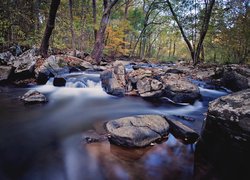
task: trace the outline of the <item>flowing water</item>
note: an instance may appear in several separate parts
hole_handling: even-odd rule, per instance
[[[158,114],[186,116],[196,120],[194,121],[187,121],[179,117],[179,120],[196,131],[201,132],[202,125],[208,106],[208,102],[228,93],[226,90],[203,86],[205,83],[194,81],[199,84],[202,96],[201,100],[197,101],[193,104],[176,104],[164,98],[157,101],[147,101],[138,97],[116,97],[106,94],[102,89],[99,74],[95,72],[79,72],[64,75],[67,80],[66,87],[57,87],[53,86],[53,77],[48,81],[46,85],[36,86],[25,88],[1,87],[0,92],[0,179],[95,179],[191,179],[194,175],[194,145],[185,145],[170,135],[167,141],[162,142],[154,146],[144,148],[132,149],[128,149],[116,146],[105,141],[101,143],[95,143],[84,145],[82,137],[82,132],[93,129],[100,133],[104,133],[103,123],[111,119],[133,115],[146,114]],[[25,104],[18,99],[23,94],[30,89],[35,89],[46,95],[49,101],[47,104]]]

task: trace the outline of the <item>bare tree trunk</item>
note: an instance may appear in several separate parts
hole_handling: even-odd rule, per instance
[[[55,20],[57,11],[60,4],[60,0],[52,0],[51,3],[49,12],[49,16],[47,22],[46,28],[44,34],[40,48],[40,53],[43,57],[47,57],[48,55],[49,40],[55,25]]]
[[[81,11],[81,23],[82,21],[81,26],[81,33],[79,43],[79,47],[80,51],[83,51],[85,48],[85,39],[84,28],[86,21],[86,11],[85,4],[86,6],[85,1],[86,0],[82,0],[81,3],[81,8],[82,6]]]
[[[96,4],[96,0],[92,0],[92,14],[93,18],[94,32],[94,37],[96,41],[97,36],[96,21],[97,21],[96,17],[97,13]]]
[[[213,7],[215,2],[215,0],[210,0],[209,3],[205,0],[206,6],[205,14],[203,22],[199,40],[195,54],[194,64],[195,66],[198,62],[199,64],[199,59],[204,40],[208,29],[211,16]]]
[[[35,6],[34,4],[35,8],[34,6],[35,10],[36,20],[35,28],[36,32],[39,32],[41,24],[40,23],[40,16],[39,18],[40,14],[40,10],[41,0],[35,0]]]
[[[170,38],[169,45],[169,58],[171,56],[172,44],[172,40]]]
[[[175,56],[176,43],[175,40],[173,46],[173,51],[172,56]]]
[[[104,44],[106,28],[108,24],[111,11],[113,7],[118,1],[119,0],[114,0],[111,2],[108,0],[103,0],[104,11],[102,17],[100,24],[100,27],[97,33],[97,35],[94,46],[93,50],[91,54],[91,56],[95,61],[95,62],[99,64],[101,60],[103,51],[105,45]]]
[[[174,11],[172,7],[172,5],[169,0],[167,0],[168,5],[172,14],[174,19],[176,22],[181,32],[183,38],[187,45],[191,55],[192,61],[193,59],[193,64],[196,65],[199,61],[201,50],[208,28],[211,16],[212,11],[215,1],[216,0],[209,0],[209,2],[208,4],[208,0],[205,0],[205,5],[206,5],[205,9],[205,13],[203,21],[199,39],[198,44],[195,49],[195,45],[193,48],[185,33],[182,25],[178,19],[177,15]]]
[[[187,45],[191,55],[191,58],[194,59],[194,55],[195,53],[193,48],[184,31],[182,25],[178,19],[178,18],[172,7],[172,5],[169,0],[167,0],[168,5],[173,16],[173,17],[177,24],[181,32],[183,38]]]
[[[69,0],[69,7],[70,21],[70,27],[71,35],[72,39],[71,40],[72,48],[75,56],[75,49],[76,51],[75,44],[75,34],[73,24],[73,13],[72,9],[73,3],[72,5],[72,0]]]

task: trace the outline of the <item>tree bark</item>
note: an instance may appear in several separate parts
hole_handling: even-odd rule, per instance
[[[208,5],[206,1],[206,9],[204,18],[201,31],[200,33],[200,37],[199,40],[195,54],[194,64],[195,66],[198,62],[199,64],[199,59],[203,44],[203,42],[204,40],[208,29],[211,16],[213,7],[215,2],[215,0],[210,0]]]
[[[187,45],[190,52],[193,63],[195,66],[198,62],[199,64],[201,50],[202,48],[203,42],[204,40],[208,29],[211,16],[213,7],[215,2],[215,0],[209,0],[209,2],[206,1],[208,0],[205,0],[205,5],[206,5],[205,9],[205,13],[200,34],[199,40],[197,46],[192,47],[192,46],[185,33],[183,29],[183,27],[177,16],[177,15],[174,11],[172,5],[169,0],[167,0],[167,3],[173,16],[173,17],[177,24],[181,32],[183,38]]]
[[[55,25],[55,20],[57,11],[60,4],[60,0],[52,0],[51,3],[49,12],[49,16],[47,22],[46,28],[44,34],[40,48],[40,53],[43,57],[47,57],[48,55],[49,40]]]
[[[98,65],[100,62],[103,54],[103,50],[105,46],[104,42],[105,38],[105,34],[111,12],[111,11],[113,7],[118,1],[119,0],[115,0],[111,2],[108,0],[103,0],[104,11],[102,17],[100,24],[99,30],[98,30],[95,42],[94,47],[92,51],[91,56],[95,61]]]
[[[36,21],[35,28],[36,32],[39,32],[41,25],[40,21],[40,17],[38,16],[40,16],[40,12],[41,0],[35,0],[35,6],[34,4],[35,8],[34,6],[35,10]]]
[[[94,37],[96,41],[97,36],[96,21],[97,21],[96,17],[97,13],[96,4],[96,0],[92,0],[92,14],[93,18],[94,32]]]
[[[72,0],[69,0],[69,7],[70,21],[70,26],[71,36],[71,40],[72,48],[74,52],[74,56],[75,54],[75,48],[76,50],[75,45],[75,34],[73,24],[73,13],[72,8],[73,10],[72,6],[73,6]]]

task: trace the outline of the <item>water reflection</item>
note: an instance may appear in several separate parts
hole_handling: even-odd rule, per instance
[[[104,170],[103,169],[104,174],[107,179],[164,179],[168,176],[168,179],[192,179],[193,175],[193,153],[191,145],[187,146],[178,141],[170,134],[169,140],[157,145],[144,148],[126,149],[128,148],[119,147],[115,145],[110,145],[108,142],[88,144],[86,147],[90,154],[98,160]]]

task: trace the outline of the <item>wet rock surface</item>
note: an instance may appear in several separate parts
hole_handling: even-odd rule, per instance
[[[132,70],[127,72],[123,71],[118,77],[114,70],[118,67],[121,69],[125,69],[123,65],[119,65],[104,72],[101,76],[102,84],[104,89],[108,94],[117,95],[136,95],[145,98],[167,97],[176,103],[192,103],[196,100],[200,98],[200,92],[198,86],[197,86],[191,82],[178,71],[172,71],[175,73],[167,73],[169,70],[169,68],[162,68],[158,67],[150,68],[145,67],[139,68],[134,68],[137,70]]]
[[[134,116],[122,118],[110,121],[106,124],[107,131],[110,133],[110,141],[118,145],[119,145],[127,147],[143,147],[149,145],[157,140],[162,138],[168,134],[169,125],[168,124],[166,120],[162,117],[158,115],[140,115],[138,116]]]
[[[227,143],[235,148],[244,149],[250,146],[250,89],[246,89],[248,90],[241,91],[222,97],[211,102],[209,106],[204,128],[202,135],[204,142],[212,143],[214,141],[218,141],[222,142]]]
[[[80,70],[92,69],[93,67],[90,63],[78,58],[70,56],[58,55],[53,55],[44,60],[44,62],[35,69],[35,75],[39,83],[40,82],[42,84],[46,83],[49,77],[59,76],[60,75],[71,72],[71,71]]]
[[[44,95],[41,93],[35,90],[30,90],[22,96],[21,99],[23,101],[26,103],[43,103],[47,102],[47,100],[45,96],[46,95]]]
[[[187,144],[191,143],[191,144],[197,141],[199,137],[199,134],[192,129],[180,122],[170,117],[165,117],[170,126],[170,133],[174,135],[177,138],[183,140],[181,141]]]
[[[53,83],[54,86],[60,87],[65,86],[66,83],[66,79],[62,77],[55,77]]]
[[[15,72],[15,76],[19,76],[16,78],[23,76],[24,78],[28,76],[32,76],[32,72],[33,73],[36,61],[38,58],[37,53],[37,49],[30,49],[22,54],[17,58],[15,60],[13,66],[15,69],[14,74]]]
[[[200,92],[198,86],[190,82],[186,79],[178,75],[174,74],[168,74],[163,77],[162,78],[163,83],[165,84],[165,88],[164,90],[165,96],[177,103],[183,103],[181,102],[189,103],[193,103],[195,100],[200,98]]]
[[[12,67],[8,66],[0,66],[0,82],[3,81],[9,80],[8,79],[12,71]]]
[[[107,93],[113,95],[120,96],[124,96],[125,92],[126,81],[125,78],[125,70],[124,66],[120,64],[120,65],[115,66],[113,69],[105,70],[107,71],[102,72],[100,77],[102,82],[102,86]]]
[[[15,58],[12,54],[12,53],[8,51],[6,52],[0,53],[0,65],[12,65],[12,64],[15,59]]]

